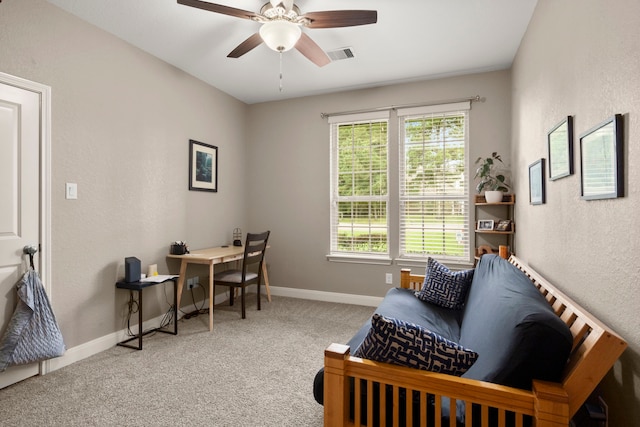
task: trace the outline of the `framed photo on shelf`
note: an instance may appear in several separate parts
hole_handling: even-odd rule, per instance
[[[573,116],[569,116],[553,128],[548,134],[549,175],[549,180],[554,180],[574,174],[573,159]]]
[[[494,220],[479,220],[477,224],[477,230],[482,231],[492,231],[494,228]]]
[[[511,227],[512,221],[510,220],[499,220],[495,227],[495,231],[501,231],[505,232],[508,231],[512,231],[512,225]]]
[[[623,188],[623,118],[621,114],[617,114],[584,133],[580,137],[581,187],[581,197],[586,200],[605,199],[622,197],[624,193]]]
[[[545,159],[541,158],[529,166],[530,205],[540,205],[545,203],[545,184],[544,180],[545,176]]]
[[[193,140],[190,140],[189,151],[189,190],[217,192],[218,188],[217,183],[218,155],[218,147]]]

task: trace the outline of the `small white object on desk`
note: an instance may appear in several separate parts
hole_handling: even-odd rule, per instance
[[[149,264],[147,275],[148,277],[155,276],[158,274],[157,269],[157,264],[151,264],[150,266]]]

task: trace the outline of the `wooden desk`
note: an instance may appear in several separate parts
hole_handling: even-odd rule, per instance
[[[244,246],[230,246],[226,247],[218,247],[195,250],[188,254],[180,255],[169,254],[167,257],[181,260],[180,270],[177,285],[177,293],[178,291],[177,304],[180,307],[181,296],[186,276],[186,272],[188,264],[200,264],[209,266],[209,330],[211,331],[213,327],[213,307],[215,296],[213,292],[214,264],[217,264],[235,261],[243,259],[244,251]],[[263,263],[262,273],[267,294],[268,301],[271,302],[271,297],[267,272],[266,263]]]

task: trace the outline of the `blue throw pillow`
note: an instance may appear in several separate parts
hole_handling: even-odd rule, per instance
[[[428,258],[424,282],[422,288],[415,295],[420,299],[446,308],[455,309],[459,309],[463,308],[467,293],[472,281],[475,269],[453,272],[433,258]]]
[[[356,350],[353,355],[357,357],[424,370],[449,374],[459,376],[466,372],[478,358],[478,354],[470,350],[420,326],[397,319],[388,318],[376,313],[372,318],[372,326],[362,343]]]

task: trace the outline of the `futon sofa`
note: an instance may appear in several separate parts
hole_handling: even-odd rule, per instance
[[[325,426],[352,425],[432,425],[437,417],[445,425],[565,425],[597,384],[588,366],[582,366],[585,353],[594,345],[588,337],[598,341],[607,340],[614,350],[605,359],[597,362],[595,378],[598,382],[626,347],[626,343],[610,330],[600,331],[603,326],[548,283],[514,257],[509,262],[495,255],[483,255],[475,269],[464,272],[454,272],[430,259],[425,276],[410,276],[409,271],[403,271],[403,288],[391,288],[371,317],[345,346],[334,344],[325,351],[325,367],[320,370],[314,379],[314,398],[325,407]],[[413,280],[413,289],[406,283]],[[590,376],[586,383],[581,376]]]

